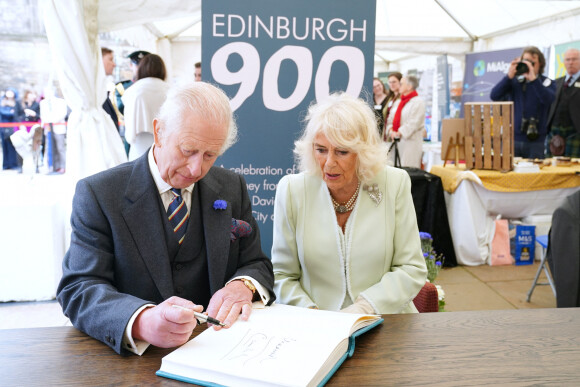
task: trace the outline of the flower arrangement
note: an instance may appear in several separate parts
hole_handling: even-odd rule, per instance
[[[227,202],[224,200],[216,200],[213,204],[214,211],[215,210],[225,210],[227,207]]]
[[[433,240],[430,234],[425,232],[420,232],[421,246],[422,251],[425,259],[428,272],[427,277],[428,280],[433,283],[439,272],[443,266],[444,258],[442,254],[437,254],[432,247]]]
[[[444,255],[436,253],[432,246],[433,239],[429,233],[424,232],[420,232],[421,247],[428,271],[427,278],[429,282],[433,283],[444,263]],[[439,311],[444,311],[445,301],[445,293],[440,285],[436,285],[438,293]]]

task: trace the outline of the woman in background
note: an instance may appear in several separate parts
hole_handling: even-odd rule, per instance
[[[377,122],[377,126],[380,138],[381,136],[382,138],[385,121],[384,123],[383,111],[386,106],[387,100],[387,91],[384,84],[380,79],[375,77],[373,80],[373,90],[374,106],[374,110]]]
[[[40,121],[40,107],[37,99],[38,97],[35,91],[25,90],[24,97],[22,102],[23,114],[21,120],[25,122],[36,122]]]
[[[386,166],[386,145],[378,136],[373,112],[363,100],[341,93],[333,95],[309,109],[306,127],[294,150],[301,173],[284,176],[278,184],[275,201],[272,256],[275,278],[275,290],[278,302],[305,307],[357,313],[409,313],[417,311],[412,301],[425,283],[427,271],[422,253],[409,175],[403,170]]]
[[[385,125],[385,129],[390,124],[392,124],[393,117],[399,102],[400,102],[400,95],[399,91],[400,87],[400,82],[402,78],[402,74],[399,72],[394,72],[388,75],[388,80],[389,90],[387,94],[387,100],[385,104],[385,108],[383,110],[383,114]],[[386,130],[383,130],[383,137],[386,141]]]
[[[401,99],[393,115],[392,123],[387,125],[387,135],[389,141],[397,141],[401,167],[408,167],[421,168],[422,152],[422,147],[425,125],[425,102],[419,97],[417,92],[418,82],[417,78],[412,76],[402,78],[400,87]],[[394,163],[394,150],[389,153],[389,164]]]
[[[133,160],[145,153],[154,142],[153,129],[153,121],[165,99],[169,88],[169,84],[165,82],[166,76],[166,69],[163,61],[161,57],[155,54],[150,54],[143,57],[139,63],[137,71],[137,81],[129,88],[125,92],[122,98],[124,105],[125,131],[125,139],[131,145],[128,156],[129,160]]]

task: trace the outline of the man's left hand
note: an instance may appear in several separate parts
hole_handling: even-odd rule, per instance
[[[241,280],[234,280],[214,294],[210,301],[206,311],[208,315],[217,319],[228,327],[233,325],[241,314],[241,319],[245,321],[249,318],[252,310],[252,303],[253,293]],[[218,330],[222,327],[214,326],[214,329]]]

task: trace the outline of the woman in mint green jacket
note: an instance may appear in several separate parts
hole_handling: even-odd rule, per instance
[[[417,312],[412,301],[424,284],[427,272],[421,248],[409,177],[406,171],[386,166],[386,147],[377,134],[374,114],[365,101],[339,92],[309,108],[306,127],[294,150],[301,173],[283,177],[278,184],[275,203],[272,256],[275,278],[275,290],[278,302],[305,307],[361,313],[376,313],[380,314]]]

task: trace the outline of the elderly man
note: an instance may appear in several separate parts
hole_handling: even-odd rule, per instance
[[[153,124],[155,142],[151,149],[137,160],[91,176],[78,182],[73,203],[71,246],[63,261],[63,276],[57,291],[57,298],[74,326],[108,345],[121,355],[130,352],[140,354],[151,344],[160,347],[174,347],[187,342],[197,322],[193,312],[201,312],[206,304],[206,313],[230,327],[240,315],[245,320],[250,316],[253,300],[269,304],[274,300],[272,263],[261,250],[258,226],[253,217],[244,179],[230,171],[212,166],[217,158],[235,141],[237,131],[227,97],[222,91],[206,83],[198,82],[172,89]],[[244,224],[246,232],[238,232],[234,225]]]
[[[400,166],[405,167],[410,167],[421,168],[423,134],[425,127],[425,102],[418,95],[417,90],[419,82],[417,78],[413,76],[402,77],[400,83],[399,92],[401,96],[400,101],[397,106],[392,123],[393,124],[387,126],[388,136],[392,141],[398,141],[398,152],[400,159]],[[389,156],[390,163],[399,166],[397,161],[395,152],[391,149]]]
[[[547,136],[546,141],[546,156],[559,156],[580,157],[580,50],[573,48],[566,50],[563,56],[566,70],[566,75],[560,78],[556,79],[556,99],[551,107],[548,120],[548,127],[550,131]]]

